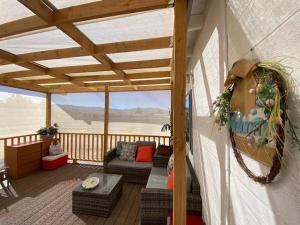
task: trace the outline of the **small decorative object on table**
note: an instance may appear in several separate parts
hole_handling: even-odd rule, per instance
[[[300,150],[300,141],[295,132],[296,126],[292,124],[288,116],[287,96],[292,90],[292,78],[283,65],[278,62],[257,62],[253,60],[242,59],[233,64],[233,66],[229,73],[225,83],[225,90],[217,99],[213,104],[213,111],[216,118],[215,122],[221,127],[228,126],[231,140],[235,156],[240,166],[247,174],[251,178],[255,181],[264,184],[272,182],[279,172],[281,167],[284,148],[285,133],[284,132],[285,124],[288,123],[289,127],[288,133]],[[257,161],[269,167],[271,171],[266,175],[256,175],[248,168],[243,159],[241,152],[245,153]]]
[[[44,127],[40,128],[37,132],[37,134],[39,134],[42,140],[53,139],[53,138],[58,132],[58,126],[55,122],[53,125],[53,126],[48,127]]]
[[[89,190],[96,188],[99,184],[99,178],[97,177],[90,177],[83,181],[82,186],[84,189]]]

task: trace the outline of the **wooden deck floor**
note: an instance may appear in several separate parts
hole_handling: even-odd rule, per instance
[[[53,171],[40,171],[26,177],[12,182],[11,192],[0,188],[0,225],[46,225],[50,224],[65,225],[70,224],[109,225],[134,225],[139,224],[139,205],[141,185],[123,183],[123,194],[109,218],[73,214],[71,209],[72,203],[72,189],[78,185],[88,175],[96,171],[101,171],[100,167],[85,165],[68,165]]]

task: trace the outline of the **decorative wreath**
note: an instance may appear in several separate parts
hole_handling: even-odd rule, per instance
[[[289,133],[295,143],[300,147],[300,142],[295,132],[294,127],[288,118],[287,113],[287,99],[288,91],[291,90],[290,75],[280,63],[274,62],[257,62],[253,60],[247,60],[243,59],[236,62],[229,72],[225,85],[225,90],[217,99],[213,104],[213,110],[216,117],[216,123],[220,126],[228,126],[231,141],[235,156],[240,166],[247,174],[251,178],[255,181],[264,184],[271,183],[279,173],[281,166],[284,148],[285,135],[284,128],[287,120],[290,126]],[[256,175],[248,168],[243,159],[241,152],[246,154],[263,164],[270,167],[270,172],[266,175]]]

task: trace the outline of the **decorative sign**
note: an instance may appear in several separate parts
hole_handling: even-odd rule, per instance
[[[265,184],[270,183],[280,171],[285,139],[284,129],[286,120],[288,120],[286,111],[287,107],[286,103],[289,86],[289,75],[280,63],[272,62],[257,62],[253,60],[247,60],[243,59],[236,62],[229,72],[225,85],[225,90],[217,99],[213,104],[213,110],[216,117],[216,123],[220,126],[227,126],[230,132],[230,136],[235,155],[242,169],[247,173],[249,177],[258,182]],[[254,159],[270,168],[269,174],[260,176],[255,175],[246,165],[242,157],[241,153],[246,154]],[[292,138],[299,142],[299,140],[295,134]],[[289,125],[292,133],[294,131],[293,126]]]

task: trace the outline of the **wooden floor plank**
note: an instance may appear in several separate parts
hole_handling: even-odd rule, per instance
[[[135,221],[133,225],[140,225],[140,208],[137,213],[137,215]]]
[[[137,217],[139,217],[139,214],[138,214],[140,206],[140,193],[142,188],[141,184],[139,187],[138,185],[138,190],[135,195],[135,197],[132,202],[133,202],[132,207],[131,205],[130,210],[127,214],[127,217],[121,225],[123,225],[134,224]]]
[[[139,190],[139,185],[138,187],[137,185],[133,187],[131,192],[129,196],[128,194],[128,201],[126,203],[127,207],[123,208],[124,209],[120,211],[119,215],[114,223],[114,224],[123,225],[128,215],[130,210],[133,206],[134,201],[137,194]]]
[[[133,186],[135,185],[130,184],[126,184],[126,186],[123,191],[122,195],[118,203],[115,208],[112,212],[109,218],[107,218],[104,224],[105,225],[114,225],[118,223],[115,223],[115,222],[119,216],[122,211],[123,210],[127,208],[125,207],[129,207],[128,206],[127,202],[128,204],[129,197],[133,191]]]
[[[64,224],[93,225],[134,225],[136,220],[139,220],[138,204],[140,196],[141,185],[127,183],[123,183],[123,193],[111,214],[108,218],[85,215],[72,214],[72,190],[84,179],[90,174],[96,172],[102,172],[101,167],[74,165],[68,165],[53,171],[40,171],[21,179],[12,181],[12,191],[15,195],[9,197],[7,193],[0,187],[0,225],[60,225]]]

